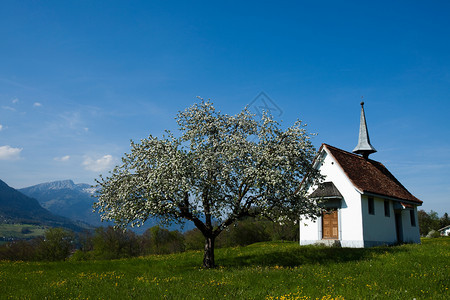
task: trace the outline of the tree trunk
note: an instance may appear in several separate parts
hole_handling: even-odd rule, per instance
[[[215,237],[206,237],[205,244],[204,252],[203,267],[208,268],[214,268],[215,266],[214,251],[214,247]]]

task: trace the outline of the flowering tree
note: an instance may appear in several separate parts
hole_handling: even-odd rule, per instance
[[[313,185],[321,177],[311,165],[316,153],[304,124],[299,121],[286,130],[282,130],[279,124],[265,113],[259,121],[246,109],[233,117],[216,111],[211,102],[202,102],[194,105],[179,113],[176,119],[180,130],[180,138],[169,132],[161,139],[151,136],[138,143],[131,142],[131,153],[125,155],[122,159],[123,164],[114,168],[109,177],[97,179],[99,189],[98,200],[93,207],[102,214],[102,220],[114,220],[118,226],[139,226],[151,217],[158,217],[163,224],[191,220],[205,237],[205,246],[203,266],[207,268],[214,267],[214,240],[221,232],[241,217],[261,215],[276,221],[295,220],[302,214],[314,218],[320,211],[315,201],[306,197],[304,188],[300,188],[300,182],[307,175]]]

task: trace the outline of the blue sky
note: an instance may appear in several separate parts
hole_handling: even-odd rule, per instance
[[[101,174],[106,174],[129,149],[129,139],[138,140],[152,134],[160,137],[165,129],[176,130],[175,115],[198,100],[196,96],[211,98],[217,108],[228,114],[236,114],[263,92],[269,97],[277,119],[288,127],[298,118],[307,123],[310,132],[318,133],[313,143],[318,147],[323,142],[351,151],[357,144],[361,96],[364,96],[366,115],[372,144],[379,151],[370,157],[382,162],[415,196],[424,201],[423,210],[450,211],[450,17],[450,3],[446,1],[379,1],[369,4],[358,1],[223,1],[101,1],[1,1],[0,7],[0,178],[15,189],[53,180],[72,179],[77,183],[92,183]]]

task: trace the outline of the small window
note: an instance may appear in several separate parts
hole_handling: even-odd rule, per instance
[[[410,214],[411,226],[415,227],[416,225],[416,223],[414,210],[413,208],[411,211],[410,209]]]
[[[390,217],[390,209],[389,200],[384,200],[384,212],[386,217]]]
[[[374,203],[374,199],[373,197],[369,197],[368,200],[368,213],[372,215],[376,214],[375,213]]]

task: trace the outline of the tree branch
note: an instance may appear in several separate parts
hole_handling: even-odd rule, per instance
[[[194,224],[202,233],[204,236],[207,232],[207,230],[205,225],[201,220],[194,216],[190,210],[189,205],[189,193],[185,191],[184,196],[183,203],[177,203],[180,210],[180,217],[184,218],[193,222]]]

